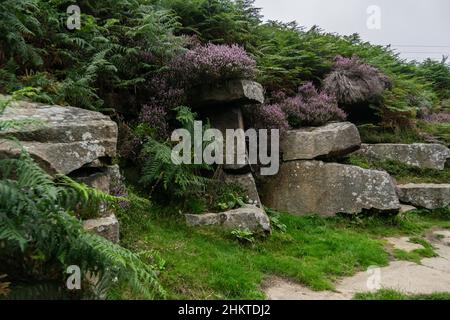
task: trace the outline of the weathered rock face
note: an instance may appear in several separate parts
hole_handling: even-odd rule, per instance
[[[340,123],[332,123],[321,127],[313,128],[305,128],[297,130],[287,131],[281,141],[281,148],[284,161],[299,160],[308,160],[315,159],[319,157],[323,157],[339,156],[347,154],[359,149],[361,142],[360,134],[357,128],[353,123],[345,122]]]
[[[88,231],[96,234],[105,238],[114,243],[118,243],[120,238],[119,231],[119,223],[115,215],[113,214],[108,216],[95,219],[87,220],[83,222],[84,229]]]
[[[252,203],[258,207],[262,207],[262,205],[257,189],[254,177],[251,173],[242,175],[226,174],[224,179],[226,183],[230,183],[238,185],[247,193],[249,203]]]
[[[0,134],[0,155],[14,155],[21,151],[16,144],[1,138],[5,136],[13,136],[19,140],[22,147],[29,152],[34,159],[46,170],[51,174],[68,174],[80,168],[101,158],[110,158],[116,156],[117,130],[117,125],[108,117],[100,113],[71,107],[51,106],[25,102],[16,102],[6,109],[0,119],[5,120],[32,120],[36,122],[16,129],[8,130]]]
[[[367,144],[363,144],[359,153],[369,158],[379,160],[391,160],[400,162],[412,166],[424,168],[443,170],[445,166],[447,159],[450,158],[450,149],[443,145],[439,144],[377,144],[373,145]]]
[[[0,157],[17,156],[21,151],[22,146],[32,156],[39,165],[51,175],[62,174],[67,175],[80,182],[106,193],[110,193],[112,185],[116,184],[116,180],[120,179],[120,173],[118,167],[108,165],[116,154],[116,148],[118,131],[116,123],[103,114],[72,107],[52,106],[22,101],[12,103],[1,116],[0,120],[26,121],[26,125],[0,132]],[[114,242],[119,242],[119,224],[114,214],[106,205],[101,204],[97,215],[101,218],[84,221],[84,229],[104,237]],[[19,143],[4,138],[6,137],[15,137]]]
[[[230,80],[219,86],[204,85],[193,92],[191,100],[191,104],[195,107],[199,107],[219,105],[230,104],[238,105],[255,104],[260,104],[264,103],[264,90],[261,84],[248,80]]]
[[[271,233],[271,229],[270,220],[263,210],[254,206],[245,206],[245,207],[221,213],[211,213],[199,215],[186,215],[186,221],[189,226],[212,226],[214,225],[221,226],[227,229],[234,230],[232,229],[248,230],[256,234],[266,235]]]
[[[364,209],[373,209],[391,211],[397,211],[401,208],[396,192],[395,186],[389,174],[379,171],[362,169],[358,167],[332,163],[326,163],[319,161],[291,161],[283,164],[278,175],[274,177],[266,178],[262,186],[261,198],[264,205],[277,210],[299,215],[316,214],[324,216],[332,216],[338,213],[345,213],[354,214],[359,213]]]
[[[450,205],[450,184],[409,184],[405,185],[400,185],[396,188],[401,202],[413,205],[414,206],[428,209],[432,210],[435,209],[444,208]]]
[[[241,108],[232,106],[218,106],[204,112],[204,117],[210,120],[211,127],[220,130],[224,138],[224,161],[223,170],[235,173],[246,173],[250,171],[250,167],[248,163],[247,148],[244,143],[243,148],[238,148],[234,140],[229,143],[234,143],[235,148],[233,150],[226,148],[227,142],[228,142],[226,133],[227,129],[240,129],[245,130],[243,116]],[[232,163],[227,163],[227,157],[231,157],[235,161]],[[245,137],[242,131],[238,138],[245,140]],[[238,159],[245,159],[241,164]]]

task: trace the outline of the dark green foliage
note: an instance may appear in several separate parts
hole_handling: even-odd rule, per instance
[[[44,290],[46,295],[40,297],[69,298],[103,297],[115,277],[122,283],[127,282],[132,289],[146,297],[152,297],[163,292],[156,279],[156,274],[152,267],[141,260],[139,256],[98,236],[86,233],[83,229],[81,222],[74,216],[76,211],[89,208],[99,210],[99,203],[114,204],[117,199],[78,183],[66,177],[60,177],[55,180],[43,171],[26,152],[22,151],[18,158],[0,158],[0,276],[6,274],[12,290],[10,298],[35,298]],[[85,290],[70,294],[65,290],[66,268],[71,265],[78,265],[82,271],[83,286]],[[86,280],[86,273],[99,276],[95,285]],[[11,99],[1,105],[0,114]],[[5,121],[2,127],[9,127]]]
[[[168,141],[164,142],[159,142],[149,135],[146,142],[143,147],[142,154],[145,163],[143,168],[142,177],[140,181],[144,186],[151,188],[149,193],[152,194],[156,187],[161,193],[166,195],[170,198],[188,198],[193,196],[197,196],[205,192],[207,183],[209,180],[200,174],[204,171],[209,171],[213,169],[207,164],[194,164],[194,147],[191,148],[191,154],[188,158],[192,159],[192,164],[185,164],[183,163],[177,164],[172,161],[172,153],[173,143]],[[194,123],[196,115],[190,111],[188,107],[181,107],[177,109],[177,120],[185,130],[191,134],[192,140],[194,136]],[[193,146],[193,141],[189,142]]]

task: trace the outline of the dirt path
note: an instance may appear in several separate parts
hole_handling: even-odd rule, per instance
[[[450,292],[450,230],[444,231],[435,231],[433,234],[433,245],[439,257],[423,259],[420,265],[413,262],[401,261],[395,261],[386,267],[371,269],[366,272],[361,272],[352,277],[343,279],[337,283],[335,291],[328,291],[316,292],[304,286],[279,278],[272,278],[265,285],[265,292],[268,299],[273,300],[348,300],[353,298],[354,294],[375,291],[382,289],[391,289],[409,294],[429,294],[439,292]],[[395,248],[410,251],[418,249],[417,245],[411,244],[408,238],[388,238],[387,241]]]

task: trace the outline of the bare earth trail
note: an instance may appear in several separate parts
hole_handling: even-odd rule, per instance
[[[278,278],[273,278],[266,282],[265,286],[265,292],[268,299],[273,300],[351,300],[356,293],[364,293],[374,291],[378,289],[391,289],[408,294],[430,294],[438,292],[450,292],[450,230],[435,231],[432,236],[432,244],[438,257],[422,259],[421,264],[405,261],[394,261],[388,266],[367,272],[361,272],[351,277],[343,279],[336,284],[334,291],[326,291],[316,292],[306,287],[284,279]],[[410,242],[408,238],[387,238],[388,243],[394,248],[410,252],[422,248],[421,246]],[[375,282],[377,289],[371,290]]]

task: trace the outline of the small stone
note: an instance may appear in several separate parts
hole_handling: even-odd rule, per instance
[[[407,205],[402,204],[400,210],[399,214],[400,213],[404,213],[403,214],[411,212],[417,210],[417,208],[413,206]]]
[[[111,214],[110,216],[94,219],[87,220],[83,222],[84,229],[89,232],[92,232],[114,243],[118,243],[120,238],[119,231],[119,223],[115,215]]]
[[[189,214],[185,215],[187,224],[190,226],[212,226],[214,225],[221,226],[227,229],[234,230],[232,229],[248,230],[259,235],[267,235],[271,233],[271,229],[270,220],[265,211],[255,206],[245,206],[245,207],[221,213],[211,213],[196,215]]]
[[[249,203],[258,207],[262,207],[261,201],[258,193],[254,177],[251,173],[247,173],[249,174],[240,175],[226,174],[224,179],[226,183],[230,183],[235,184],[241,187],[247,194]]]

